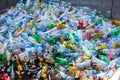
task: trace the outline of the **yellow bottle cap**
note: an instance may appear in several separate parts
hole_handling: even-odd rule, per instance
[[[45,79],[47,78],[47,74],[45,73],[41,76]]]
[[[63,45],[65,46],[69,45],[67,43],[67,41],[63,41]]]
[[[71,72],[76,72],[77,69],[76,66],[70,66],[69,69]]]
[[[22,71],[23,69],[21,65],[18,65],[18,71]]]
[[[69,47],[73,50],[75,50],[76,46],[73,44]]]
[[[105,49],[106,45],[107,44],[103,44],[97,48],[100,50]]]
[[[36,23],[35,22],[33,18],[30,22],[32,24]]]
[[[44,59],[42,57],[38,57],[39,61],[42,62],[43,62]]]
[[[72,16],[73,19],[77,18],[75,17],[77,16]]]
[[[49,66],[44,66],[41,68],[45,71],[47,71],[48,67]]]

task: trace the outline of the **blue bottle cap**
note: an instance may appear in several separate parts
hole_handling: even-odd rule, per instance
[[[60,17],[59,20],[62,21],[63,19],[63,17]]]

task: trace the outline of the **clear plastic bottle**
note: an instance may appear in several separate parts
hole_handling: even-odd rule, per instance
[[[92,63],[90,62],[92,61],[84,61],[84,62],[76,64],[76,67],[80,69],[81,68],[86,67],[90,67]]]
[[[104,69],[108,64],[101,60],[100,60],[97,58],[93,56],[92,59],[93,64],[95,64],[99,65]]]

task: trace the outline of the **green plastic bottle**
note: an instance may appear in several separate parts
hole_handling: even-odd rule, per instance
[[[33,28],[36,29],[37,27],[37,25],[34,25]]]
[[[49,24],[48,26],[48,30],[49,30],[55,27],[55,24],[51,23],[53,24]]]
[[[42,40],[42,38],[35,34],[31,36],[38,42],[41,42]]]
[[[2,62],[5,63],[7,62],[7,58],[6,53],[3,53],[2,56]]]
[[[102,24],[102,18],[101,18],[96,21],[100,24]]]
[[[71,41],[74,42],[75,42],[75,35],[74,35],[71,33],[69,33],[69,36],[68,36]]]
[[[107,56],[103,55],[98,55],[99,58],[105,62],[109,63],[110,60],[109,60]]]
[[[49,44],[52,45],[56,44],[57,39],[53,37],[51,38],[49,38],[48,41]]]
[[[75,39],[77,36],[73,33],[69,33],[69,38],[71,39]]]
[[[101,11],[96,10],[95,15],[98,15],[96,16],[101,15]]]
[[[114,36],[120,35],[120,28],[116,28],[117,29],[113,31],[112,30],[111,35]]]
[[[65,59],[58,57],[57,56],[55,60],[56,62],[57,63],[58,63],[62,65],[68,65],[69,63],[69,61]]]

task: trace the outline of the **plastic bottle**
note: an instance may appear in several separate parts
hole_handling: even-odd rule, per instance
[[[109,63],[109,61],[110,61],[108,57],[103,55],[98,55],[100,59],[104,61],[105,62]]]
[[[113,75],[110,79],[111,80],[115,80],[113,79],[119,80],[120,75],[119,77],[120,70],[119,72],[120,67],[119,69],[118,67],[118,69],[116,69],[114,74]]]
[[[81,27],[79,28],[83,27],[83,21],[82,20],[78,20],[78,27]]]
[[[30,6],[31,0],[27,0],[26,2],[26,6]]]
[[[116,36],[120,34],[120,28],[117,28],[111,32],[112,37],[113,36]]]
[[[93,36],[93,38],[103,38],[104,33],[94,33]]]
[[[95,64],[99,65],[103,68],[107,66],[107,62],[106,64],[105,62],[100,60],[93,56],[92,59],[93,64]]]
[[[32,36],[37,42],[41,42],[42,38],[35,34]]]
[[[88,29],[92,28],[92,27],[96,24],[92,23],[90,24],[85,28]]]
[[[111,23],[116,25],[119,26],[120,26],[120,21],[116,20],[111,20]]]
[[[14,68],[13,70],[13,66],[12,64],[12,68],[11,77],[10,75],[11,79],[13,79],[15,78]]]
[[[49,38],[48,41],[49,44],[54,45],[56,42],[56,38],[52,37],[53,38]]]
[[[80,69],[81,68],[85,67],[89,67],[93,64],[92,63],[91,61],[84,61],[84,62],[76,64],[76,67]]]
[[[112,43],[113,48],[119,48],[120,46],[120,44],[115,42]]]
[[[57,63],[64,65],[68,65],[69,63],[69,61],[65,59],[57,57],[55,58],[57,59],[55,59]]]
[[[120,60],[119,62],[120,58],[119,56],[117,59],[117,65],[115,66],[119,67],[120,65]]]
[[[86,37],[85,35],[86,39],[86,40],[90,40],[91,34],[90,32],[86,32]]]

